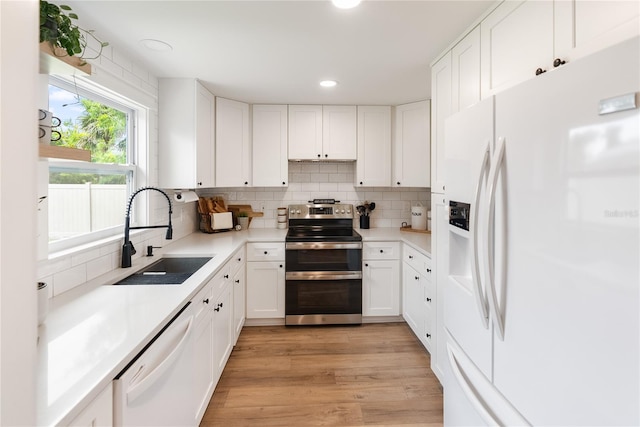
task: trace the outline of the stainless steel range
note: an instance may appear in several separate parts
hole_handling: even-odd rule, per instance
[[[316,199],[309,204],[289,206],[289,230],[285,240],[286,246],[285,325],[360,324],[362,320],[362,238],[353,228],[353,205],[339,203],[332,199]]]

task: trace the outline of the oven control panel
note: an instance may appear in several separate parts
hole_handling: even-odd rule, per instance
[[[353,204],[299,204],[297,205],[289,205],[288,211],[289,213],[289,219],[353,219]]]

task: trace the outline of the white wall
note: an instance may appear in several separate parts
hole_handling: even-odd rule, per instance
[[[0,425],[6,426],[25,425],[34,426],[36,421],[35,394],[35,377],[37,330],[36,276],[35,271],[36,250],[35,239],[37,199],[36,195],[37,121],[36,91],[38,68],[37,27],[39,6],[36,0],[19,1],[0,1]]]

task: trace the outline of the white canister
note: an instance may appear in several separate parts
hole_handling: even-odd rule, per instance
[[[46,318],[48,311],[48,306],[49,300],[47,283],[43,282],[38,282],[37,286],[38,306],[38,325],[42,324]]]
[[[280,223],[286,223],[287,221],[287,216],[285,215],[278,215],[277,218],[277,222]]]
[[[427,208],[422,206],[412,206],[411,211],[411,228],[418,230],[427,230]]]
[[[287,208],[285,207],[281,207],[277,208],[277,214],[278,216],[282,216],[282,215],[286,216],[287,212]]]

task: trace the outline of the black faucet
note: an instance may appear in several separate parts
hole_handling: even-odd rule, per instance
[[[172,225],[171,221],[172,209],[172,204],[168,195],[161,189],[154,187],[142,187],[134,192],[131,196],[128,202],[125,219],[124,242],[122,251],[121,266],[123,268],[131,267],[131,258],[136,252],[136,251],[132,243],[129,239],[129,231],[135,229],[167,228],[166,237],[167,241],[172,239]],[[169,220],[168,225],[146,226],[142,226],[130,227],[130,212],[133,200],[137,194],[147,190],[152,190],[157,191],[163,194],[167,200],[169,207]]]

